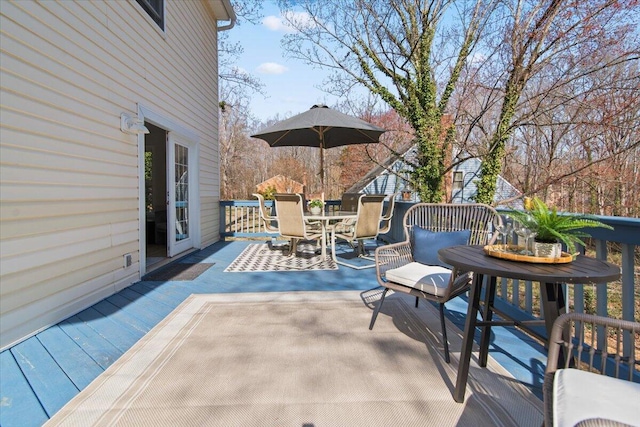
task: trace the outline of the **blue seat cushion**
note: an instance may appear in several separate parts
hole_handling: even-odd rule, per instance
[[[412,253],[414,261],[428,265],[440,266],[451,269],[451,266],[441,261],[438,257],[438,250],[448,247],[458,245],[464,245],[468,244],[471,234],[471,230],[466,230],[447,232],[434,232],[418,226],[413,226],[412,231]]]

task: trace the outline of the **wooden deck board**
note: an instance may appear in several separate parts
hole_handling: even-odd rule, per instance
[[[147,297],[171,307],[175,307],[185,300],[188,295],[181,296],[171,292],[166,291],[172,287],[170,286],[165,286],[158,288],[151,288],[144,286],[139,283],[137,283],[130,286],[130,289],[139,293]]]
[[[80,388],[82,383],[89,381],[117,360],[139,338],[138,334],[153,327],[170,313],[181,302],[192,293],[288,291],[321,290],[325,291],[370,289],[377,286],[374,271],[359,271],[343,268],[336,272],[226,273],[222,271],[246,246],[246,242],[221,242],[196,254],[199,261],[217,263],[208,270],[208,277],[201,277],[191,282],[139,282],[109,297],[93,307],[67,319],[55,326],[58,330],[46,331],[0,354],[2,374],[0,378],[0,425],[4,427],[23,427],[40,426],[48,417],[41,401],[52,407],[51,401],[58,401],[57,405],[66,403],[71,393],[69,387]],[[466,312],[466,303],[457,299],[448,304],[447,316],[461,323]],[[17,351],[37,367],[38,375],[25,376],[13,355],[12,351]],[[532,355],[527,353],[521,364],[525,370]],[[66,392],[61,397],[56,385],[59,381]],[[31,379],[42,382],[40,387],[28,384]],[[50,374],[47,368],[52,364],[53,371],[58,373]],[[522,340],[516,340],[512,343],[516,346],[521,345]],[[41,345],[24,344],[32,340]],[[70,363],[78,363],[74,369],[69,368]]]
[[[122,290],[119,294],[125,298],[138,303],[141,309],[148,310],[159,315],[163,318],[171,312],[175,307],[171,307],[163,303],[158,303],[152,299],[145,296],[128,288]]]
[[[26,379],[37,396],[42,406],[49,417],[55,413],[80,391],[79,390],[60,367],[50,354],[36,337],[32,337],[11,348],[11,352],[15,358]]]
[[[152,327],[140,319],[132,315],[127,311],[121,309],[117,306],[106,300],[103,300],[93,306],[98,312],[124,327],[133,334],[137,336],[141,336],[147,333]]]
[[[124,297],[119,293],[111,296],[106,300],[129,313],[151,327],[155,326],[159,321],[163,319],[162,315],[150,311],[141,306],[138,301],[132,301]]]
[[[77,314],[76,316],[121,351],[125,353],[143,334],[138,331],[132,331],[127,329],[117,322],[110,318],[103,315],[93,307],[91,307]]]
[[[155,282],[139,282],[138,284],[145,290],[150,290],[159,291],[167,295],[176,297],[180,300],[184,301],[187,297],[202,290],[200,287],[197,288],[193,286],[187,286],[170,282],[161,283]]]
[[[64,321],[59,324],[60,328],[78,344],[99,366],[105,369],[121,356],[123,352],[114,346],[107,340],[75,316]]]
[[[0,406],[0,425],[4,427],[23,427],[40,426],[49,419],[46,413],[17,363],[16,362],[11,351],[5,351],[0,354],[0,371],[3,373],[0,376],[0,391],[1,395]]]
[[[61,368],[79,390],[84,389],[94,379],[103,372],[103,369],[72,339],[57,325],[41,332],[36,336]]]

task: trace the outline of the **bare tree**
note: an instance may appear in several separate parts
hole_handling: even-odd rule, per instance
[[[563,87],[573,87],[594,72],[626,62],[638,60],[637,28],[638,6],[636,0],[593,0],[588,2],[577,0],[514,0],[499,3],[492,16],[492,20],[504,35],[496,59],[505,61],[506,69],[504,85],[495,85],[503,91],[501,109],[497,122],[485,149],[476,200],[485,203],[492,202],[496,187],[496,179],[502,168],[506,154],[506,146],[514,131],[526,122],[544,113],[536,108],[530,109],[526,114],[520,115],[521,98],[524,93],[529,106],[538,102],[543,104],[548,95]],[[635,35],[635,44],[628,44],[630,38]],[[546,86],[545,90],[540,89],[540,83]],[[616,52],[612,57],[608,52]]]
[[[313,66],[326,67],[336,71],[331,80],[331,90],[344,95],[355,85],[363,86],[383,100],[413,127],[419,151],[418,163],[413,166],[413,178],[422,199],[426,201],[441,201],[444,194],[442,183],[454,135],[453,128],[442,129],[443,119],[462,69],[480,34],[494,2],[490,0],[425,2],[418,0],[329,0],[318,2],[313,0],[297,1],[280,0],[281,9],[288,11],[294,7],[302,9],[304,14],[285,13],[288,23],[298,31],[285,37],[284,45],[291,56],[305,61]],[[446,15],[456,22],[446,28],[443,24]]]
[[[258,78],[242,70],[236,66],[237,60],[244,50],[242,44],[238,42],[232,43],[229,40],[229,32],[218,32],[219,72],[220,85],[224,88],[221,93],[231,93],[231,89],[237,89],[242,88],[257,92],[262,92],[263,85]],[[246,23],[256,23],[261,18],[262,8],[262,0],[234,0],[233,5],[237,18],[236,25],[240,26]],[[225,102],[224,97],[219,97]]]
[[[254,181],[260,176],[260,172],[266,166],[262,160],[264,156],[258,155],[258,151],[268,149],[257,141],[248,136],[255,125],[255,121],[251,116],[249,110],[250,101],[247,95],[241,90],[237,89],[224,94],[228,102],[221,104],[219,112],[220,169],[221,193],[222,199],[230,199],[249,196],[259,181]]]

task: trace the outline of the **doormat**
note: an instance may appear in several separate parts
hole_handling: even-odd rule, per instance
[[[314,246],[301,243],[295,256],[286,256],[286,249],[272,247],[267,244],[249,244],[243,251],[224,271],[227,272],[254,272],[277,271],[307,271],[330,270],[337,270],[338,267],[329,255],[323,260],[320,254],[316,254]]]
[[[146,281],[190,281],[195,279],[205,271],[216,263],[176,263],[150,273],[142,279]]]

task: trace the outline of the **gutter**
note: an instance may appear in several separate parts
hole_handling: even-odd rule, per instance
[[[235,26],[237,19],[237,17],[229,0],[221,0],[221,4],[227,13],[230,23],[226,25],[220,26],[217,27],[218,32],[225,31],[229,30]]]

